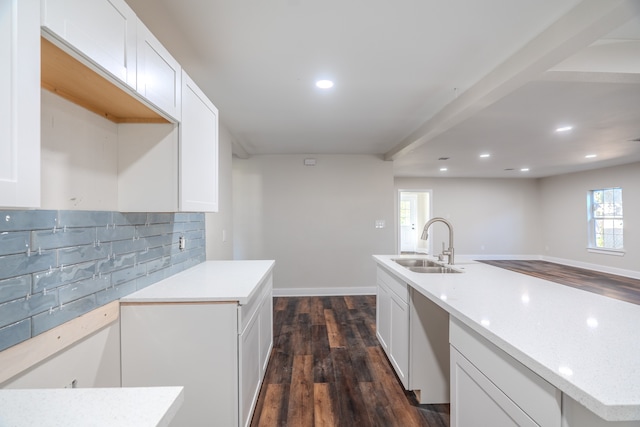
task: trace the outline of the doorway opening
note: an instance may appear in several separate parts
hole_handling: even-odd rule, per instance
[[[424,241],[419,238],[426,223],[431,217],[431,190],[399,190],[398,205],[399,230],[398,233],[398,245],[399,253],[416,254],[425,254],[431,252],[431,239]]]

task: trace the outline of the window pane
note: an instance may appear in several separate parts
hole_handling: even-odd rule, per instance
[[[589,200],[590,205],[588,208],[592,214],[590,221],[589,245],[593,247],[607,249],[623,249],[623,221],[622,198],[622,188],[606,188],[608,189],[591,190]]]
[[[412,225],[410,223],[410,202],[405,200],[406,201],[401,201],[400,208],[400,222],[402,226]]]

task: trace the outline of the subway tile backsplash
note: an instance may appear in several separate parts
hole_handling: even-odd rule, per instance
[[[78,211],[10,210],[0,212],[0,351],[26,340],[92,310],[202,262],[205,260],[205,219],[203,213],[126,213],[107,211]],[[180,235],[187,239],[187,249],[180,251],[178,243]]]

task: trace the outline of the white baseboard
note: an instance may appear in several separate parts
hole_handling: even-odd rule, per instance
[[[273,288],[273,297],[287,297],[310,296],[338,296],[361,295],[376,295],[376,286],[370,287],[339,287],[317,288]]]

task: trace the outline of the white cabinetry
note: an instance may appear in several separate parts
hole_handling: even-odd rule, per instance
[[[379,266],[377,272],[377,286],[378,290],[377,307],[378,314],[377,319],[377,335],[393,367],[405,388],[408,388],[409,368],[409,316],[408,293],[407,285],[392,276]]]
[[[453,317],[450,326],[451,358],[451,427],[471,427],[480,425],[503,426],[530,426],[561,427],[561,392],[552,385]]]
[[[183,70],[182,77],[182,110],[180,126],[180,165],[179,169],[180,177],[179,182],[180,210],[187,211],[197,211],[218,212],[218,110],[187,74]]]
[[[127,387],[144,386],[165,386],[180,385],[185,387],[185,400],[172,425],[179,426],[249,426],[264,374],[272,343],[271,314],[264,313],[272,307],[272,277],[271,272],[257,287],[253,295],[244,306],[233,302],[155,302],[151,303],[122,301],[121,306],[121,325],[122,385]]]
[[[34,106],[40,105],[40,58],[39,54],[40,40],[39,24],[40,18],[39,0],[0,0],[0,64],[0,72],[0,206],[15,207],[38,207],[40,203],[40,115],[34,112]]]
[[[412,289],[403,281],[378,265],[377,274],[377,317],[376,332],[378,339],[397,375],[405,389],[414,391],[419,403],[449,403],[449,318],[448,313]]]
[[[218,210],[218,121],[217,110],[185,72],[181,120],[180,125],[168,124],[120,124],[118,132],[118,211],[185,211],[214,212]]]
[[[82,209],[110,209],[124,211],[187,211],[218,212],[218,111],[191,79],[183,72],[180,65],[160,43],[123,0],[41,0],[33,3],[43,11],[33,25],[37,39],[41,23],[43,33],[54,45],[43,39],[43,87],[118,124],[117,135],[117,169],[108,174],[100,174],[96,193],[107,191],[118,195],[114,206],[83,205]],[[16,171],[29,170],[22,165],[12,164],[17,147],[20,153],[28,151],[28,144],[7,143],[1,148],[0,175],[6,173],[8,181]],[[24,156],[38,173],[29,173],[23,181],[32,180],[39,186],[39,130],[33,126],[35,119],[30,118],[24,132],[36,132],[35,155]],[[33,92],[39,96],[38,62],[27,69],[37,76],[30,84]],[[35,203],[29,204],[0,200],[0,206],[38,206],[41,197],[36,193]],[[37,41],[31,48],[19,51],[39,61]],[[80,189],[72,183],[73,193],[81,199],[83,193],[95,183],[91,182]],[[49,209],[58,209],[67,201],[51,197],[54,206],[44,205]],[[45,181],[43,191],[54,194],[57,190]],[[33,106],[40,104],[38,99],[28,102],[31,116]],[[78,170],[91,169],[91,164],[77,164]],[[52,170],[70,170],[53,164]],[[85,133],[83,138],[93,138],[95,134]],[[10,93],[24,93],[28,95],[27,91],[14,90]],[[89,83],[79,89],[77,82]],[[8,101],[2,108],[11,109]],[[67,174],[74,176],[72,168]]]
[[[409,371],[409,389],[414,391],[419,402],[425,404],[446,403],[450,402],[449,331],[449,313],[424,296],[414,289],[410,289],[410,302]]]
[[[181,115],[181,69],[180,65],[161,44],[142,22],[138,20],[137,35],[137,90],[143,97],[179,122]]]
[[[131,8],[122,0],[97,0],[93,1],[79,0],[42,0],[42,27],[50,34],[59,39],[110,74],[135,89],[137,69],[136,64],[136,41],[137,17]]]
[[[258,296],[254,297],[247,305],[239,307],[239,317],[240,333],[238,342],[240,367],[239,377],[240,413],[240,426],[245,427],[250,424],[253,411],[257,400],[272,346],[273,333],[272,314],[272,280],[270,276],[257,292]]]

